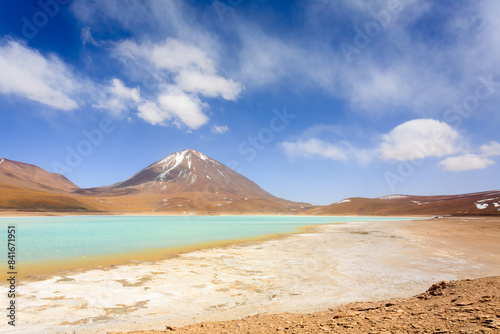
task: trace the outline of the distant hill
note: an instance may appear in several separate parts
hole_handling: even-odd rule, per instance
[[[500,215],[500,190],[491,191],[457,195],[441,196],[422,196],[400,195],[391,195],[378,198],[349,198],[330,205],[317,207],[308,210],[304,213],[316,215]]]
[[[96,209],[89,204],[83,202],[73,196],[72,192],[79,188],[62,175],[48,172],[43,169],[33,165],[5,159],[0,159],[0,209],[11,209],[25,211],[33,211],[37,212],[50,211],[76,212],[83,211],[95,211]]]
[[[48,172],[41,168],[34,165],[14,161],[6,159],[0,159],[0,183],[24,187],[26,188],[40,190],[60,190],[69,191],[78,188],[78,187],[62,175]]]

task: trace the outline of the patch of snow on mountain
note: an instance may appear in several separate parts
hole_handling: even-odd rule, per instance
[[[430,202],[426,202],[414,201],[410,201],[418,205],[428,204]]]
[[[387,196],[379,197],[379,199],[387,200],[398,199],[402,199],[410,197],[406,195],[389,195]]]
[[[476,202],[475,204],[477,208],[477,209],[482,210],[487,208],[488,207],[488,203],[484,203],[484,204]]]
[[[336,203],[333,204],[335,204],[348,203],[352,201],[349,199],[345,199],[343,200],[342,200]]]
[[[484,200],[478,200],[477,203],[483,203],[488,201],[492,201],[498,199],[498,197],[494,197],[496,198],[482,199]]]
[[[4,159],[1,159],[0,162],[1,165],[4,161]]]
[[[163,164],[162,168],[163,172],[154,179],[163,181],[166,175],[172,170],[180,164],[181,164],[184,159],[184,153],[175,153],[171,155],[170,155],[159,162],[159,164]]]
[[[500,207],[500,203],[496,202],[495,202],[492,204],[496,207]]]

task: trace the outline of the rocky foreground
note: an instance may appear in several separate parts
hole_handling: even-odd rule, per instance
[[[238,320],[215,322],[207,322],[176,328],[165,324],[165,330],[140,331],[128,332],[132,334],[189,333],[465,333],[500,333],[500,276],[468,280],[441,282],[433,285],[424,293],[408,299],[393,299],[381,302],[355,303],[342,306],[322,312],[307,314],[297,314],[285,313],[272,315],[268,314],[261,314]]]

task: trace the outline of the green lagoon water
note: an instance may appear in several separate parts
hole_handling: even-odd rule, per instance
[[[37,263],[67,260],[74,258],[90,258],[98,256],[139,252],[157,248],[182,247],[201,243],[257,237],[269,234],[294,232],[300,227],[309,225],[359,221],[407,220],[410,218],[378,217],[313,217],[291,216],[73,216],[69,217],[30,217],[0,218],[0,230],[4,231],[3,236],[0,232],[0,248],[6,250],[7,236],[7,226],[16,225],[17,263]]]

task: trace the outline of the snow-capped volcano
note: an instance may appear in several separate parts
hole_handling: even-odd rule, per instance
[[[195,150],[189,149],[173,153],[145,168],[130,178],[124,181],[110,186],[113,188],[128,188],[133,187],[142,191],[167,193],[190,192],[198,192],[218,194],[222,196],[237,195],[246,197],[251,196],[269,198],[275,198],[258,186],[258,185],[215,160]]]

